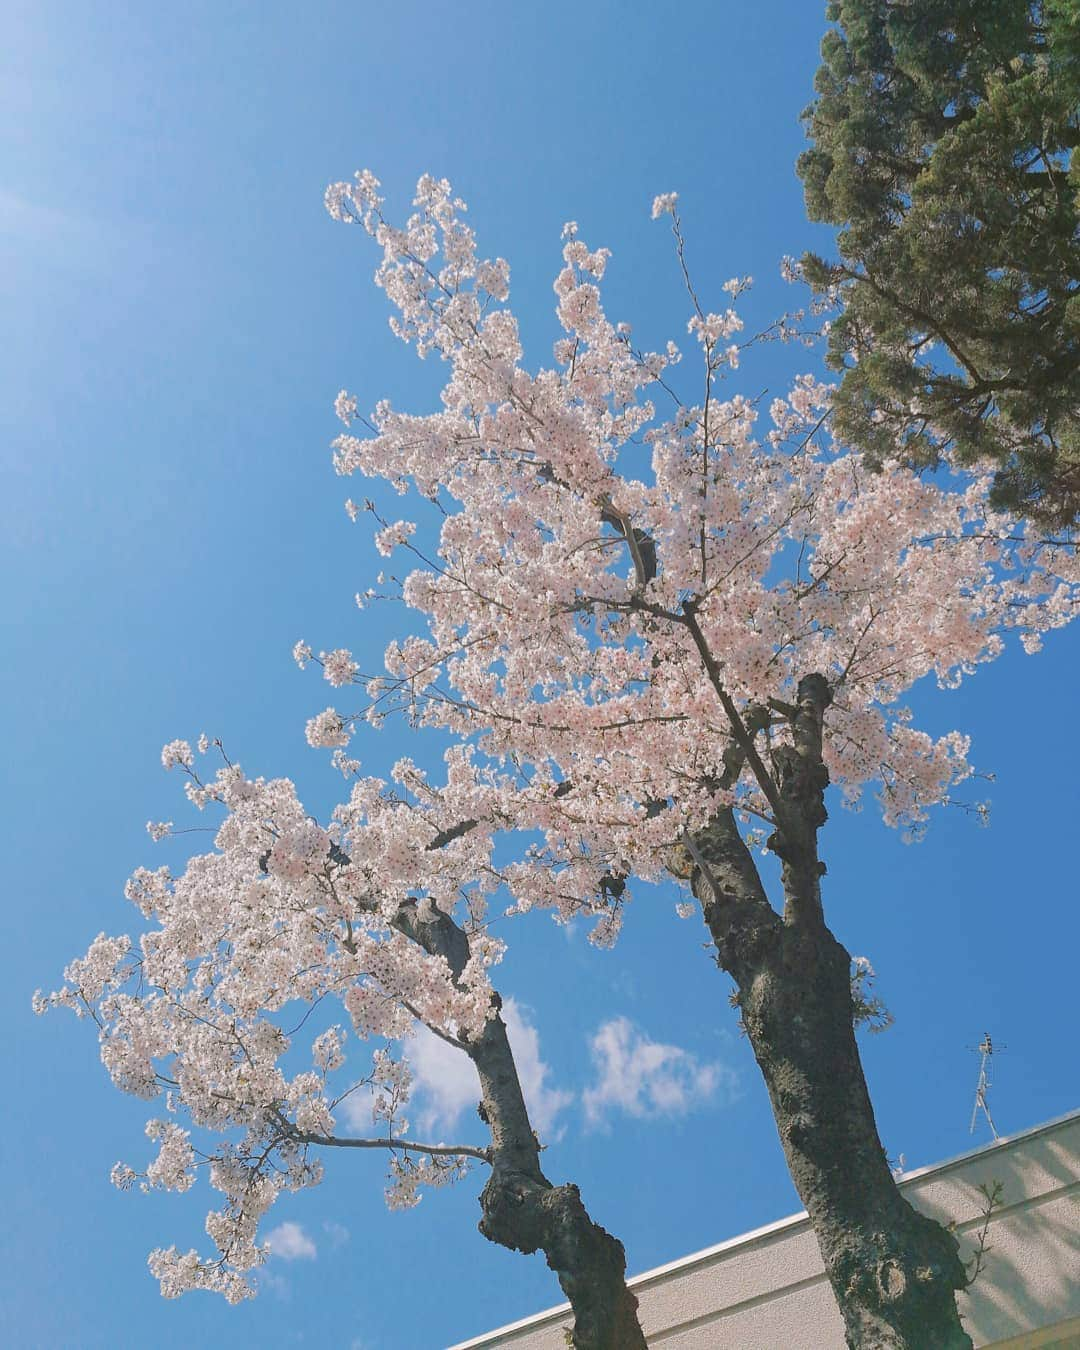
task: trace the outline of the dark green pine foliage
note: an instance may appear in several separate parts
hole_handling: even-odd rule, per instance
[[[843,372],[835,413],[837,432],[875,464],[898,454],[917,466],[936,464],[946,451],[963,463],[996,466],[995,501],[1052,528],[1080,519],[1080,167],[1075,152],[1080,124],[1080,0],[829,0],[826,17],[837,25],[824,39],[815,100],[804,116],[812,146],[798,160],[810,218],[841,226],[835,263],[810,254],[803,261],[806,277],[817,290],[839,285],[843,308],[829,338],[829,364]]]

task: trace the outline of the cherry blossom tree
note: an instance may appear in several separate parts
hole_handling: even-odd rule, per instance
[[[385,480],[412,502],[411,519],[386,520],[371,503],[347,503],[353,518],[373,518],[378,551],[410,559],[405,577],[383,576],[357,601],[396,596],[419,615],[425,632],[391,642],[380,670],[363,670],[348,649],[294,651],[343,692],[306,730],[351,783],[349,796],[324,826],[308,817],[287,780],[252,780],[228,761],[206,778],[186,742],[166,746],[164,763],[185,773],[194,806],[225,812],[211,853],[191,858],[182,876],[139,870],[128,892],[153,926],[137,945],[102,936],[40,1007],[62,1003],[99,1021],[104,1062],[120,1088],[165,1100],[167,1119],[149,1127],[160,1148],[142,1183],[186,1190],[201,1166],[226,1200],[207,1224],[218,1258],[155,1252],[150,1261],[167,1295],[202,1286],[242,1298],[260,1258],[257,1223],[280,1191],[312,1184],[327,1146],[389,1150],[392,1204],[484,1164],[481,1231],[510,1248],[544,1251],[574,1308],[576,1346],[642,1346],[620,1244],[587,1216],[576,1188],[544,1178],[491,979],[502,948],[486,928],[488,916],[546,909],[561,921],[588,915],[594,943],[614,944],[637,881],[677,883],[682,918],[700,909],[765,1080],[788,1166],[811,1217],[852,1346],[969,1346],[954,1301],[968,1279],[955,1239],[899,1195],[879,1140],[854,1038],[862,972],[824,921],[820,844],[830,783],[847,806],[872,796],[886,825],[915,832],[973,771],[961,732],[935,739],[917,727],[903,699],[924,678],[954,688],[1016,632],[1029,650],[1074,614],[1080,582],[1072,537],[1044,538],[990,507],[988,477],[920,477],[898,462],[873,475],[829,433],[829,388],[808,375],[769,407],[767,432],[756,400],[719,393],[748,346],[735,305],[746,282],[730,281],[722,313],[706,310],[690,280],[675,194],[657,197],[652,215],[670,222],[688,296],[696,391],[687,395],[677,347],[645,352],[602,309],[599,286],[609,259],[568,225],[555,290],[560,331],[552,366],[529,373],[508,299],[508,264],[483,259],[448,183],[424,177],[405,225],[386,220],[377,180],[367,171],[328,190],[330,214],[367,232],[383,252],[376,280],[392,302],[394,332],[448,369],[439,411],[411,416],[381,402],[367,418],[349,393],[338,396],[337,471]],[[407,1137],[408,1033],[417,1020],[466,1051],[480,1072],[488,1145],[425,1144]],[[362,776],[348,746],[360,727],[393,719],[452,738],[439,781],[402,758],[388,783]],[[358,1040],[381,1041],[362,1077],[338,1027],[315,1039],[312,1064],[292,1073],[287,1010],[338,999]],[[355,1090],[371,1093],[380,1131],[370,1140],[336,1135],[335,1110]],[[758,862],[765,851],[781,861],[781,893],[773,905]],[[173,1117],[184,1116],[213,1142],[203,1149]]]
[[[254,1274],[269,1250],[256,1239],[260,1221],[281,1193],[319,1184],[325,1148],[378,1150],[390,1155],[386,1202],[394,1209],[416,1205],[420,1188],[451,1184],[478,1162],[490,1170],[481,1199],[484,1236],[514,1250],[545,1253],[574,1309],[574,1345],[644,1347],[633,1294],[626,1288],[623,1245],[588,1218],[576,1185],[553,1186],[540,1167],[541,1140],[532,1127],[489,968],[501,958],[502,944],[486,935],[480,917],[498,878],[491,859],[493,833],[460,825],[465,812],[490,813],[497,793],[478,782],[468,754],[448,755],[446,783],[436,793],[406,759],[393,772],[408,797],[383,781],[358,778],[328,831],[306,814],[289,780],[251,780],[214,744],[224,762],[213,775],[201,775],[191,745],[179,739],[163,748],[162,765],[185,774],[187,794],[196,807],[224,812],[212,853],[191,858],[182,876],[138,868],[124,892],[146,919],[157,921],[134,950],[130,938],[98,935],[85,957],[68,965],[64,989],[35,999],[37,1010],[62,1005],[98,1023],[103,1061],[116,1087],[148,1100],[163,1097],[167,1117],[146,1124],[158,1154],[142,1171],[118,1163],[111,1177],[118,1187],[188,1191],[202,1168],[225,1202],[205,1222],[217,1256],[156,1249],[148,1263],[166,1298],[202,1288],[237,1302],[256,1293]],[[487,1145],[426,1142],[409,1137],[410,1068],[406,1056],[386,1048],[407,1040],[418,1023],[467,1054],[478,1072]],[[359,1052],[347,1053],[345,1028],[333,1024],[311,1041],[307,1063],[288,1053],[312,1011],[330,999],[341,1005],[359,1042],[380,1040],[358,1075]],[[356,1093],[371,1099],[371,1137],[341,1135],[336,1123]],[[308,728],[313,739],[328,741],[325,716]],[[165,821],[147,827],[158,840],[173,830]],[[197,750],[213,753],[205,735]]]

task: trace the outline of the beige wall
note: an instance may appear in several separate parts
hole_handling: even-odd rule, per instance
[[[914,1205],[943,1221],[956,1220],[966,1255],[981,1225],[979,1183],[1003,1182],[1003,1204],[992,1221],[985,1268],[973,1288],[961,1297],[961,1310],[976,1346],[995,1346],[1002,1350],[1080,1350],[1080,1111],[936,1166],[906,1174],[900,1185]],[[631,1279],[650,1347],[687,1350],[844,1350],[842,1326],[807,1218],[803,1213]],[[566,1350],[562,1328],[569,1324],[569,1307],[565,1305],[450,1348],[454,1350]]]

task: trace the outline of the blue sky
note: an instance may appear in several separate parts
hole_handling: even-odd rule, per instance
[[[8,12],[0,82],[0,297],[6,634],[5,1060],[3,1285],[11,1343],[35,1347],[318,1345],[336,1350],[430,1350],[551,1304],[559,1292],[543,1261],[497,1250],[476,1233],[478,1177],[404,1215],[385,1212],[378,1160],[332,1158],[324,1186],[278,1203],[269,1226],[286,1224],[259,1300],[234,1310],[203,1294],[165,1303],[144,1266],[150,1247],[204,1243],[205,1193],[146,1198],[110,1187],[111,1164],[141,1157],[146,1106],[111,1089],[86,1026],[58,1014],[36,1021],[28,1003],[97,932],[131,924],[121,887],[135,865],[167,861],[146,839],[144,821],[178,816],[177,786],[160,772],[159,747],[176,736],[221,735],[252,772],[293,776],[304,798],[325,811],[341,783],[302,734],[327,692],[288,658],[294,640],[380,652],[391,616],[357,614],[351,598],[379,566],[365,535],[349,524],[328,455],[339,388],[417,411],[433,406],[437,377],[389,335],[369,249],[322,211],[324,185],[368,165],[402,208],[420,172],[448,176],[467,200],[484,249],[511,259],[514,297],[536,360],[546,361],[560,224],[576,218],[588,243],[613,248],[607,306],[651,343],[682,335],[686,318],[667,237],[647,216],[653,194],[678,189],[702,291],[737,273],[757,276],[751,315],[770,316],[793,301],[778,279],[779,258],[830,238],[805,224],[794,166],[822,28],[817,4],[562,4],[187,3],[179,6],[17,0]],[[964,1150],[978,1059],[967,1050],[986,1028],[1007,1046],[991,1101],[1001,1130],[1018,1130],[1075,1107],[1075,893],[1069,845],[1075,828],[1075,633],[1063,633],[1033,659],[1013,650],[954,695],[922,690],[915,701],[928,729],[970,731],[978,766],[995,774],[989,830],[958,812],[938,812],[925,843],[909,848],[866,813],[835,813],[824,838],[831,923],[847,946],[873,960],[897,1025],[863,1047],[885,1145],[915,1167]],[[552,1120],[549,1175],[579,1182],[592,1214],[626,1243],[631,1271],[649,1267],[797,1210],[762,1087],[697,923],[675,919],[671,894],[642,893],[614,953],[597,953],[541,916],[523,925],[502,971]],[[668,1060],[684,1089],[679,1110],[635,1115],[600,1069],[648,1039],[680,1050]],[[397,731],[362,749],[373,772],[411,748]],[[429,1110],[459,1104],[453,1075],[434,1065]],[[786,352],[746,376],[775,388],[792,365]],[[463,1107],[458,1130],[480,1133]]]

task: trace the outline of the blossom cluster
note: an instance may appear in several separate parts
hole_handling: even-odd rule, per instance
[[[465,968],[456,972],[405,935],[400,917],[411,906],[454,905],[491,863],[492,832],[480,829],[438,851],[427,846],[463,812],[482,810],[481,792],[459,764],[450,770],[451,785],[419,807],[402,799],[391,782],[360,778],[328,829],[307,815],[289,780],[250,779],[228,763],[201,790],[222,812],[212,851],[190,857],[182,874],[138,868],[125,890],[149,925],[137,940],[100,934],[83,957],[68,964],[62,989],[35,997],[35,1010],[67,1006],[99,1027],[102,1061],[117,1088],[149,1100],[164,1099],[167,1116],[146,1126],[158,1152],[142,1170],[120,1162],[111,1174],[117,1187],[187,1191],[201,1166],[225,1203],[206,1220],[217,1254],[155,1250],[149,1263],[166,1297],[201,1287],[237,1300],[253,1293],[252,1273],[266,1257],[256,1238],[259,1222],[282,1192],[317,1185],[322,1169],[311,1148],[335,1136],[337,1107],[357,1090],[370,1094],[375,1137],[386,1140],[389,1157],[388,1203],[398,1208],[416,1204],[420,1185],[443,1185],[461,1175],[468,1159],[456,1156],[428,1160],[392,1142],[405,1134],[411,1075],[394,1044],[411,1033],[416,1021],[454,1036],[478,1034],[493,1008],[488,968],[501,958],[501,943],[477,931]],[[350,1054],[340,1024],[321,1031],[305,1050],[288,1026],[304,1024],[306,1009],[335,1000],[350,1019],[356,1040]],[[423,793],[423,778],[408,760],[395,773]],[[183,756],[167,752],[164,758],[192,773]],[[470,899],[471,913],[482,914],[483,895]],[[377,1042],[365,1058],[363,1042]]]
[[[693,300],[689,328],[703,346],[708,399],[684,402],[668,379],[675,355],[635,351],[626,325],[608,322],[599,288],[611,254],[589,248],[569,224],[555,290],[561,337],[552,369],[526,367],[500,264],[483,263],[448,184],[425,177],[417,187],[416,211],[401,228],[386,222],[377,180],[366,171],[327,195],[332,214],[361,224],[383,250],[376,279],[394,306],[393,329],[421,352],[438,350],[450,369],[438,412],[416,417],[378,403],[365,438],[345,433],[335,441],[335,466],[440,500],[445,514],[433,562],[421,562],[401,583],[401,598],[427,620],[427,634],[391,643],[367,703],[342,715],[341,736],[365,717],[378,726],[395,707],[417,724],[437,726],[564,790],[541,815],[545,842],[511,871],[515,908],[587,904],[590,863],[644,876],[662,873],[663,848],[715,811],[727,753],[737,732],[728,710],[789,705],[803,675],[823,674],[834,696],[824,728],[826,766],[848,805],[873,792],[886,822],[914,832],[972,771],[965,735],[932,736],[913,725],[905,695],[924,677],[950,688],[1001,651],[1011,628],[1029,650],[1076,613],[1080,578],[1073,540],[1048,540],[990,508],[985,478],[920,477],[894,463],[875,474],[828,433],[830,388],[808,374],[772,402],[764,435],[756,403],[738,394],[721,400],[712,384],[721,365],[736,365],[742,347],[724,348],[743,326],[734,304],[714,314]],[[771,809],[748,763],[725,801],[768,820]],[[780,714],[765,733],[765,758],[791,734]],[[402,538],[400,521],[376,536],[381,552]],[[660,195],[653,216],[675,215],[675,194]],[[678,405],[670,416],[657,414],[658,392]],[[735,280],[723,288],[737,302],[749,279]],[[501,818],[536,829],[532,805],[523,816]],[[691,610],[704,642],[703,653],[686,620]]]

